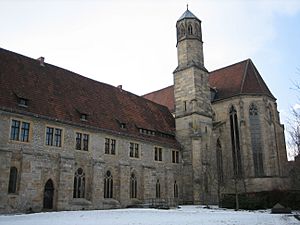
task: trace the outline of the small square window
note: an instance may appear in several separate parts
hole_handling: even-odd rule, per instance
[[[81,114],[80,119],[83,121],[87,121],[88,117],[88,115],[86,114]]]
[[[18,101],[18,105],[22,107],[28,107],[28,99],[23,98],[19,98]]]

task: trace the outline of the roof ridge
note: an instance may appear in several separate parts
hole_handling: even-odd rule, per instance
[[[243,77],[243,78],[240,89],[240,93],[244,92],[243,91],[244,85],[246,78],[246,77],[248,73],[247,74],[249,63],[251,63],[251,60],[249,59],[245,60],[247,61],[244,72]]]
[[[225,69],[230,67],[235,66],[239,64],[241,64],[248,60],[249,60],[249,58],[244,60],[243,60],[232,64],[227,66],[221,67],[221,68],[210,71],[209,74],[210,74],[217,71]]]
[[[144,94],[139,97],[142,97],[147,96],[147,95],[162,91],[162,90],[170,88],[175,85],[170,85],[168,86],[155,91]]]

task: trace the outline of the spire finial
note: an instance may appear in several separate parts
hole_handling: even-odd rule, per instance
[[[188,3],[187,5],[187,11],[188,9]]]

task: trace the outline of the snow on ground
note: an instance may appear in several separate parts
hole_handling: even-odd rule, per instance
[[[300,222],[292,215],[274,214],[270,214],[270,210],[262,211],[239,211],[220,209],[216,208],[212,209],[205,209],[201,206],[182,206],[181,208],[168,210],[148,209],[127,209],[105,210],[83,211],[74,211],[52,212],[31,214],[13,215],[0,215],[0,225],[300,225]]]

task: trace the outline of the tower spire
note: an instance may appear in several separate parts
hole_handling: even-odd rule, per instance
[[[188,9],[188,3],[187,5],[187,11]]]

